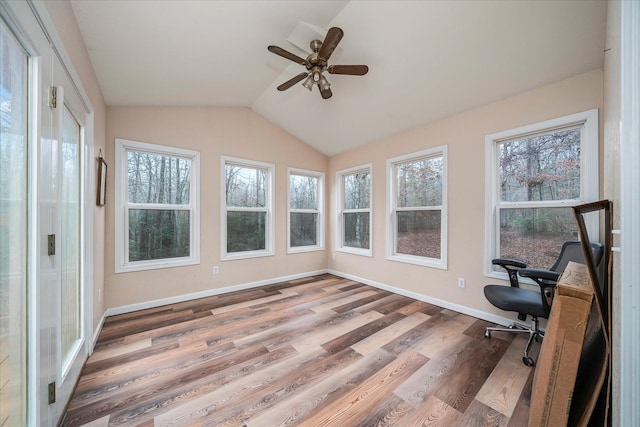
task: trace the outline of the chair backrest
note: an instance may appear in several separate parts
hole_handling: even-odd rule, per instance
[[[560,254],[554,265],[549,269],[558,272],[562,272],[570,261],[585,264],[584,258],[580,241],[567,241],[562,246]],[[595,265],[598,266],[602,257],[604,252],[604,248],[602,244],[595,242],[591,242],[591,247]]]

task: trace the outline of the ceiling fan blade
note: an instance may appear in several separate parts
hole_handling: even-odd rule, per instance
[[[330,88],[325,89],[327,90],[320,90],[321,95],[323,99],[327,99],[331,97],[332,96],[332,92]]]
[[[342,38],[344,34],[340,28],[336,27],[333,27],[329,29],[325,38],[318,53],[318,57],[326,61],[327,61],[335,49]]]
[[[364,65],[332,65],[327,68],[327,70],[330,74],[334,74],[357,75],[363,75],[367,74],[368,70],[368,66]]]
[[[294,77],[278,86],[276,90],[282,91],[286,90],[302,80],[307,77],[308,73],[307,72],[303,72]]]
[[[300,57],[277,46],[271,45],[267,47],[269,51],[275,54],[290,60],[306,67],[308,64],[307,60]]]

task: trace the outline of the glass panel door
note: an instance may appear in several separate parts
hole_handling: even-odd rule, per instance
[[[26,425],[27,376],[27,197],[27,56],[1,19],[0,21],[0,204],[0,426]]]
[[[61,307],[60,315],[61,319],[60,331],[61,337],[60,345],[63,377],[65,375],[81,341],[81,331],[80,244],[80,167],[80,126],[65,105],[62,118],[61,201]]]

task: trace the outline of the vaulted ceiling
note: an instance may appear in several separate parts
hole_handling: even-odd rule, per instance
[[[546,1],[542,0],[508,1],[273,1],[267,0],[239,1],[142,1],[138,0],[108,1],[71,0],[73,9],[108,106],[193,106],[248,107],[328,156],[458,113],[565,78],[602,67],[604,55],[606,1]],[[334,96],[324,101],[315,86],[310,93],[300,83],[283,92],[275,90],[278,85],[303,71],[304,67],[268,52],[266,47],[273,44],[306,58],[311,38],[320,37],[333,25],[344,29],[344,37],[329,61],[333,64],[368,64],[369,72],[366,76],[327,75]]]

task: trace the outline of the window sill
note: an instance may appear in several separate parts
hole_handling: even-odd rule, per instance
[[[444,270],[448,270],[448,267],[444,261],[439,259],[404,255],[391,255],[387,257],[387,260],[405,263]]]
[[[351,254],[358,255],[362,256],[373,257],[372,250],[368,249],[364,249],[347,247],[336,248],[336,252],[348,253]]]
[[[247,259],[262,257],[274,256],[274,251],[247,251],[243,252],[227,253],[222,256],[221,261],[229,261]]]
[[[151,261],[144,261],[128,263],[123,265],[116,266],[115,273],[124,273],[140,271],[160,269],[196,265],[200,264],[200,258],[182,258],[176,261],[159,260]]]
[[[324,246],[300,246],[298,247],[289,247],[287,250],[287,254],[292,254],[310,252],[322,251],[324,250]]]

